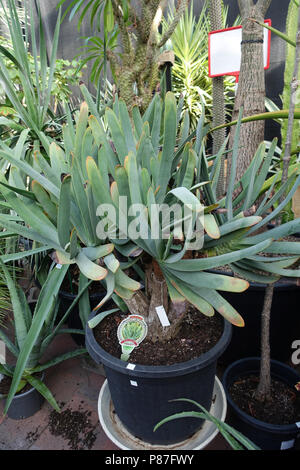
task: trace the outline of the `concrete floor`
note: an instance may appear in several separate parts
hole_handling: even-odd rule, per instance
[[[111,442],[102,429],[98,419],[97,404],[100,389],[105,379],[100,369],[92,369],[89,363],[81,358],[76,358],[64,362],[46,371],[45,382],[52,392],[59,404],[63,404],[61,411],[69,416],[73,432],[70,439],[70,432],[66,433],[58,426],[55,430],[55,423],[53,419],[53,415],[57,416],[49,404],[45,401],[40,411],[30,418],[16,421],[3,416],[3,399],[0,403],[0,450],[118,450],[117,446]],[[45,360],[76,348],[77,346],[69,334],[65,334],[57,337],[49,349]],[[213,442],[208,445],[207,450],[225,450],[230,448],[226,441],[218,434]],[[85,439],[88,434],[89,439]],[[78,425],[78,416],[80,419]]]
[[[45,400],[40,411],[30,418],[17,421],[3,416],[3,400],[0,400],[0,450],[101,450],[106,451],[120,450],[107,436],[100,425],[97,408],[99,392],[105,379],[103,369],[98,367],[88,356],[80,357],[63,362],[51,368],[46,371],[45,382],[61,407],[61,415],[53,411],[52,407]],[[68,333],[56,337],[48,349],[44,360],[46,361],[78,347],[72,337]],[[219,433],[205,450],[229,450],[232,449]],[[70,424],[66,430],[63,426],[64,421],[59,417],[66,416]],[[7,356],[7,362],[11,363],[11,358],[8,351]],[[300,438],[295,446],[300,451]],[[220,367],[218,373],[219,379],[223,375]],[[230,418],[226,417],[226,421],[230,422]]]

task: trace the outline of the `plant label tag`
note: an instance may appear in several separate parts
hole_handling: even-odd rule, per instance
[[[130,380],[130,384],[133,386],[137,387],[138,385],[136,381]]]
[[[170,326],[170,323],[165,310],[163,306],[158,306],[160,307],[156,307],[156,311],[160,321],[163,327],[167,327]]]
[[[134,370],[136,366],[135,364],[129,363],[128,364],[126,368],[130,370]]]
[[[284,450],[285,450],[293,447],[295,440],[296,439],[294,439],[287,441],[283,441],[281,444],[281,448],[279,449]]]
[[[6,364],[6,347],[4,342],[2,341],[0,341],[0,364]]]
[[[134,348],[138,347],[140,343],[144,340],[147,334],[148,328],[146,323],[143,317],[138,315],[129,315],[120,323],[117,332],[118,339],[122,349],[121,360],[128,361],[130,355],[134,349]]]

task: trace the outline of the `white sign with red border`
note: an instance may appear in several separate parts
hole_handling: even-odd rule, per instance
[[[239,26],[210,32],[209,31],[208,40],[208,59],[209,77],[215,77],[227,75],[236,76],[237,80],[240,72],[241,56],[242,26]],[[268,69],[270,65],[270,55],[271,33],[270,29],[264,28],[264,68]],[[268,19],[264,22],[271,27],[271,20]]]

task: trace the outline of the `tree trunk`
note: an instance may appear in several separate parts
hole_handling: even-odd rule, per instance
[[[263,402],[270,398],[271,388],[270,354],[270,319],[274,288],[274,284],[269,284],[266,288],[263,309],[262,313],[261,330],[261,352],[260,373],[259,384],[255,392],[255,398]]]
[[[122,0],[112,0],[112,4],[115,16],[120,32],[122,52],[119,56],[109,49],[107,55],[114,74],[121,98],[123,98],[130,111],[134,105],[138,105],[142,112],[146,110],[160,81],[159,74],[159,62],[158,57],[160,52],[160,48],[167,42],[177,25],[182,15],[189,4],[189,0],[179,0],[177,4],[177,8],[175,12],[173,21],[159,43],[157,38],[158,30],[164,11],[168,4],[167,0],[144,0],[140,2],[139,8],[135,8],[128,2],[129,13],[131,21],[130,26],[125,22],[120,9],[122,5]],[[137,87],[137,95],[134,90]]]
[[[242,41],[241,46],[242,54],[238,88],[233,113],[232,120],[236,120],[241,107],[243,107],[243,117],[264,112],[265,108],[265,79],[264,66],[263,43],[264,34],[263,29],[257,22],[263,22],[265,15],[272,0],[259,0],[254,4],[253,0],[238,0],[239,7],[242,18]],[[238,181],[248,167],[259,145],[264,139],[264,121],[253,122],[242,124],[240,132],[240,148],[237,166],[236,180]],[[233,126],[230,133],[229,148],[232,148],[235,130]],[[230,171],[228,171],[228,178]]]
[[[124,299],[131,314],[142,315],[147,323],[148,329],[147,338],[154,343],[158,341],[163,342],[175,337],[179,330],[182,322],[187,312],[189,303],[185,301],[176,303],[170,301],[166,282],[158,264],[154,259],[147,266],[145,270],[146,278],[145,292],[140,291],[136,292],[130,300]],[[155,308],[163,306],[171,326],[162,326]]]

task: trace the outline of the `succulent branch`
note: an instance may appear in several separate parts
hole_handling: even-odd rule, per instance
[[[289,164],[291,159],[291,155],[293,135],[294,121],[294,115],[296,103],[296,96],[299,85],[299,80],[300,54],[300,7],[298,7],[298,30],[296,38],[296,48],[294,64],[294,69],[292,79],[290,85],[290,96],[289,111],[289,115],[287,123],[287,131],[284,152],[283,162],[282,185],[287,181]]]
[[[173,21],[166,32],[165,32],[158,45],[158,47],[162,47],[168,40],[171,37],[179,22],[181,17],[188,6],[190,0],[179,0],[177,8],[174,17]]]

